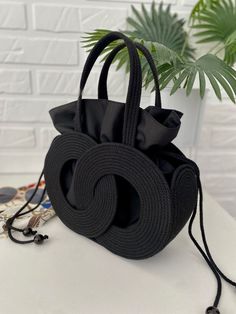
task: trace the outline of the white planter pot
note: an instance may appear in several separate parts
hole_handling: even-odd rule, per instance
[[[195,157],[198,144],[199,133],[201,129],[202,121],[205,107],[205,103],[206,95],[202,101],[199,94],[199,89],[193,89],[190,95],[186,97],[186,91],[183,89],[179,89],[175,94],[170,96],[170,88],[166,88],[161,92],[162,100],[162,107],[164,108],[175,109],[180,111],[184,114],[181,120],[181,127],[178,135],[174,142],[178,147],[184,150],[187,154],[193,158]],[[154,93],[151,94],[151,104],[155,103],[154,102]]]

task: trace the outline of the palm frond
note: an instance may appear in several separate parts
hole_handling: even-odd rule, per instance
[[[225,52],[224,59],[227,64],[232,65],[236,62],[236,30],[226,39],[225,44]]]
[[[197,20],[201,12],[207,9],[213,9],[215,5],[219,3],[220,0],[199,0],[195,5],[192,10],[190,14],[190,21],[194,23],[195,20]]]
[[[141,6],[141,10],[139,11],[132,5],[132,17],[128,17],[127,20],[128,24],[131,26],[132,30],[128,32],[130,37],[154,43],[161,44],[188,59],[193,59],[194,55],[194,49],[189,45],[187,35],[183,27],[185,23],[184,19],[179,19],[177,15],[170,12],[170,5],[164,8],[162,3],[158,6],[158,8],[154,1],[151,6],[150,11],[148,11],[144,5]],[[183,45],[186,48],[182,51]]]
[[[174,64],[178,61],[182,60],[182,57],[178,53],[164,45],[157,42],[151,42],[153,41],[133,37],[133,33],[129,31],[123,32],[131,38],[131,39],[144,45],[152,54],[153,58],[156,62],[156,63],[160,65],[166,63]],[[97,41],[110,32],[110,30],[98,29],[94,31],[86,34],[83,38],[82,42],[89,52]],[[114,62],[118,60],[118,68],[119,68],[121,56],[124,60],[128,61],[128,53],[126,49],[124,49],[119,52],[114,61]],[[118,40],[109,45],[109,46],[101,53],[105,55],[104,58],[105,59],[107,55],[114,48],[122,42]],[[122,65],[126,62],[122,63]],[[142,53],[141,56],[142,58]]]
[[[233,65],[236,60],[236,2],[231,0],[211,0],[206,1],[202,0],[197,5],[197,10],[193,10],[192,15],[190,16],[197,17],[192,20],[192,26],[196,31],[195,35],[198,39],[197,43],[202,43],[217,42],[221,47],[219,51],[224,50],[225,54],[224,58],[225,62],[229,65]]]
[[[186,82],[186,94],[189,95],[192,90],[194,82],[198,73],[200,92],[200,96],[203,97],[205,93],[206,82],[206,78],[208,79],[217,97],[221,100],[221,88],[224,90],[231,100],[235,103],[236,87],[236,71],[226,64],[220,59],[216,55],[208,54],[201,57],[197,60],[193,62],[188,62],[180,64],[177,68],[179,69],[178,76],[177,80],[174,83],[171,92],[172,95],[179,88],[180,88],[183,82]],[[173,68],[172,72],[176,75],[176,70],[177,69]]]
[[[186,95],[190,94],[197,79],[199,80],[200,95],[203,99],[206,89],[206,81],[208,80],[218,98],[221,99],[221,90],[224,90],[232,101],[235,102],[236,88],[236,71],[215,55],[211,54],[207,54],[196,60],[193,59],[193,52],[186,39],[186,35],[183,26],[184,22],[178,19],[175,14],[171,15],[169,5],[165,10],[161,4],[157,10],[155,4],[153,3],[149,12],[143,4],[140,11],[133,7],[133,16],[127,20],[133,30],[123,32],[134,41],[142,43],[151,52],[159,74],[159,83],[161,89],[165,88],[168,84],[172,84],[171,94],[175,93],[181,87],[186,89]],[[215,11],[209,11],[207,14],[199,9],[199,19],[200,23],[193,26],[202,33],[199,37],[214,38],[219,38],[220,34],[215,31]],[[228,64],[232,64],[235,60],[236,33],[232,32],[227,38],[225,45],[225,60]],[[83,40],[84,47],[91,50],[95,43],[110,31],[105,29],[98,29],[94,31],[86,34]],[[153,88],[153,77],[148,64],[142,53],[139,52],[143,74],[143,84],[145,88],[149,87]],[[129,71],[129,59],[127,49],[122,49],[117,55],[113,62],[117,62],[117,69],[124,66],[126,67],[126,71]],[[117,40],[109,45],[103,52],[103,60],[121,41]],[[221,0],[221,6],[227,8],[227,2],[232,0]],[[207,2],[202,1],[203,7],[205,10]],[[221,22],[221,16],[217,21],[219,26]],[[187,46],[182,54],[183,45]],[[213,0],[216,7],[218,0]],[[233,3],[230,9],[233,11]]]

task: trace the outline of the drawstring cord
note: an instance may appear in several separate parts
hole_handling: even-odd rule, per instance
[[[32,200],[36,194],[40,185],[41,180],[43,176],[43,170],[40,175],[37,183],[35,187],[34,191],[30,197],[27,201],[12,217],[7,220],[6,225],[8,232],[9,238],[14,242],[20,244],[26,244],[31,243],[33,242],[37,244],[41,244],[45,239],[48,239],[48,236],[46,235],[37,234],[37,231],[30,229],[32,228],[27,228],[23,229],[14,227],[13,224],[16,218],[27,214],[33,211],[39,207],[44,198],[46,192],[46,188],[45,187],[40,198],[37,204],[32,208],[27,211],[23,212],[22,212],[29,204]],[[29,240],[20,240],[14,237],[12,233],[12,229],[14,231],[20,232],[25,236],[29,236],[34,235],[34,238]]]
[[[226,276],[219,268],[216,264],[210,252],[206,237],[205,229],[204,227],[203,204],[203,193],[200,179],[200,175],[198,173],[197,179],[198,183],[199,199],[199,209],[200,227],[201,235],[204,247],[204,249],[202,249],[202,248],[193,235],[192,230],[193,223],[195,219],[197,211],[197,206],[196,206],[190,219],[188,230],[189,235],[191,239],[203,257],[215,276],[217,281],[217,291],[215,299],[213,304],[214,305],[207,308],[205,313],[208,314],[220,314],[218,307],[222,291],[222,280],[220,279],[223,279],[230,284],[235,287],[236,287],[236,282],[233,281]]]

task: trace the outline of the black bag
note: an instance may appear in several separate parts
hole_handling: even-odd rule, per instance
[[[44,173],[47,192],[57,215],[67,227],[105,247],[112,252],[123,257],[133,259],[142,259],[150,257],[162,250],[181,230],[191,216],[189,227],[189,235],[216,277],[218,285],[216,297],[213,305],[207,309],[206,313],[220,313],[217,308],[221,293],[221,277],[235,287],[236,283],[224,275],[214,262],[207,244],[203,221],[203,197],[198,166],[189,159],[171,142],[177,135],[181,124],[180,119],[183,114],[175,110],[162,109],[157,71],[151,55],[147,49],[140,44],[135,44],[122,33],[111,32],[100,40],[91,51],[85,64],[81,79],[78,100],[51,110],[50,114],[55,127],[61,134],[54,139],[46,156],[44,168],[38,182]],[[107,79],[109,68],[117,53],[126,46],[130,60],[130,76],[127,97],[125,103],[108,100],[107,89]],[[121,38],[125,43],[116,47],[108,56],[101,71],[98,88],[98,99],[83,99],[82,94],[89,74],[98,56],[109,44]],[[142,76],[141,67],[137,48],[148,61],[155,83],[155,106],[150,106],[145,109],[139,107],[141,98]],[[13,237],[12,230],[21,231],[26,235],[35,234],[33,230],[21,230],[13,227],[14,219],[21,215],[26,203],[7,223],[10,239],[18,243],[42,242],[48,237],[37,234],[33,240],[21,241]],[[201,247],[192,234],[192,225],[196,215],[198,193],[199,191],[199,204],[201,233],[205,251]]]
[[[62,134],[55,138],[46,157],[44,171],[48,195],[57,214],[64,224],[76,232],[94,240],[114,253],[127,258],[140,259],[149,257],[159,252],[173,239],[186,223],[197,204],[197,177],[195,164],[187,159],[171,142],[177,134],[180,126],[181,113],[173,110],[161,109],[160,95],[156,70],[150,53],[141,45],[137,46],[147,58],[155,79],[156,101],[155,105],[144,109],[139,108],[142,82],[140,60],[134,44],[123,35],[115,33],[111,33],[97,43],[89,55],[84,67],[81,80],[79,100],[53,109],[50,113],[55,127]],[[129,51],[130,61],[130,77],[127,98],[125,104],[107,100],[106,82],[109,67],[116,54],[123,45],[114,50],[106,61],[102,70],[99,85],[99,99],[82,99],[82,93],[86,82],[93,65],[100,53],[106,46],[118,38],[123,38]]]

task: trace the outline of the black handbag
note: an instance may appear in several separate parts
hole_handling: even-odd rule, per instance
[[[143,110],[139,108],[142,84],[141,69],[138,53],[134,45],[122,35],[112,33],[100,40],[91,52],[85,64],[81,79],[79,100],[74,102],[51,110],[50,114],[56,128],[62,134],[55,138],[46,157],[44,171],[48,194],[57,214],[64,224],[76,232],[94,240],[116,254],[130,259],[141,259],[149,257],[159,252],[173,239],[186,223],[197,204],[197,170],[195,164],[187,159],[171,142],[177,134],[180,126],[180,112],[161,109],[160,95],[156,70],[149,52],[142,45],[137,46],[147,58],[155,78],[156,90],[156,104]],[[118,49],[112,52],[104,65],[101,75],[99,86],[99,99],[82,99],[82,93],[86,82],[93,65],[102,50],[116,38],[124,38],[130,57],[130,78],[126,103],[121,103],[108,100],[106,96],[106,79],[109,66]]]
[[[189,227],[189,235],[214,273],[218,283],[217,293],[213,306],[208,308],[206,313],[220,313],[217,308],[221,292],[221,277],[233,285],[236,285],[221,272],[213,260],[207,244],[203,222],[202,193],[199,170],[196,164],[185,156],[172,142],[177,135],[180,127],[182,113],[175,110],[162,109],[157,71],[150,52],[141,44],[134,43],[121,33],[111,32],[100,40],[91,51],[86,61],[81,78],[78,100],[51,110],[50,114],[55,127],[60,133],[53,141],[47,154],[43,172],[40,177],[39,182],[44,172],[47,192],[57,215],[68,228],[96,242],[117,255],[131,259],[143,259],[155,255],[168,245],[179,233],[191,216]],[[130,76],[127,97],[124,103],[109,100],[107,93],[107,77],[110,66],[119,51],[127,47],[130,61]],[[123,40],[124,43],[116,47],[105,60],[100,76],[98,87],[98,99],[84,99],[82,95],[88,77],[97,58],[106,47],[115,40]],[[147,60],[153,75],[155,86],[155,105],[141,110],[140,105],[142,82],[142,72],[138,50]],[[199,194],[201,231],[205,252],[192,235],[192,225],[196,215],[198,195]],[[33,240],[24,241],[24,243],[33,242],[40,243],[48,236],[36,235]],[[8,223],[9,236],[13,241],[18,242],[12,235],[14,217]]]

